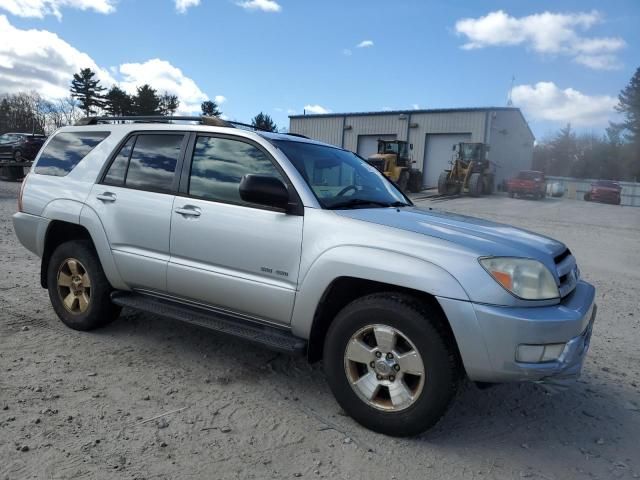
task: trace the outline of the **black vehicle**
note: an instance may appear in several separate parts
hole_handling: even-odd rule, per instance
[[[6,133],[0,136],[0,161],[5,162],[10,161],[21,162],[33,160],[42,146],[46,139],[45,135],[24,133]]]

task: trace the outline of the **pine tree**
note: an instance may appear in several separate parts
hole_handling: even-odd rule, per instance
[[[133,99],[125,91],[114,85],[111,88],[104,97],[104,108],[111,116],[125,116],[133,114]]]
[[[86,116],[96,113],[96,108],[101,108],[103,105],[103,99],[102,92],[106,89],[100,85],[100,81],[94,78],[96,74],[89,68],[84,68],[78,73],[74,74],[70,89],[71,96],[79,100],[81,109],[83,110]]]
[[[270,116],[261,112],[252,119],[252,126],[253,126],[261,130],[272,132],[277,132],[277,127]]]
[[[222,115],[222,113],[219,109],[219,107],[215,101],[208,100],[201,104],[202,115],[207,116],[214,116],[218,117]]]
[[[640,144],[640,68],[638,68],[628,84],[620,93],[618,97],[619,103],[616,107],[616,110],[625,116],[625,121],[620,124],[628,133],[626,136],[632,142],[636,144]]]
[[[167,116],[173,116],[178,109],[180,104],[180,102],[177,95],[172,95],[165,91],[163,95],[160,98],[160,111],[161,115]]]
[[[147,116],[158,115],[160,112],[160,106],[161,100],[156,91],[150,85],[146,84],[137,88],[137,92],[133,99],[134,112],[136,115]]]

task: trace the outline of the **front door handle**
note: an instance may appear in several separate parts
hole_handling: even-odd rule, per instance
[[[116,200],[116,196],[114,193],[110,192],[104,192],[104,193],[96,195],[96,198],[104,202],[115,202]]]
[[[198,217],[202,214],[199,208],[192,206],[187,205],[181,208],[176,208],[175,211],[177,213],[184,216]]]

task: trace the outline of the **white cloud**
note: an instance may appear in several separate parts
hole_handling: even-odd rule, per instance
[[[619,66],[614,54],[626,45],[625,41],[618,37],[587,37],[580,34],[603,21],[600,12],[558,13],[545,12],[517,18],[509,15],[500,9],[478,18],[466,18],[457,21],[455,27],[457,34],[464,36],[469,40],[461,48],[468,50],[490,47],[524,45],[538,53],[553,55],[564,55],[572,57],[576,62],[594,69],[611,69]]]
[[[197,6],[200,4],[200,0],[175,0],[175,7],[178,12],[183,14],[186,13],[189,8]]]
[[[237,1],[237,5],[247,10],[251,10],[253,11],[258,10],[266,12],[281,12],[281,7],[276,1],[272,0],[247,0],[238,2]]]
[[[137,86],[148,83],[160,93],[166,92],[177,95],[180,101],[180,113],[188,113],[200,111],[200,103],[209,98],[190,77],[185,76],[181,70],[167,61],[155,58],[142,63],[125,63],[118,67],[102,68],[87,54],[78,50],[52,32],[44,30],[23,30],[12,26],[5,15],[0,16],[0,92],[9,93],[34,90],[46,98],[54,99],[68,96],[70,83],[74,74],[83,68],[90,68],[95,71],[103,86],[108,87],[116,83],[128,93],[135,93]],[[218,95],[214,98],[219,105],[228,100],[222,95]]]
[[[316,104],[314,105],[309,104],[305,105],[304,109],[306,113],[317,114],[324,114],[331,113],[331,110],[328,109],[320,105]]]
[[[412,109],[414,110],[418,110],[420,109],[420,105],[416,103],[412,104]]]
[[[588,95],[572,88],[561,89],[552,82],[539,82],[534,85],[517,85],[512,92],[512,98],[514,105],[522,108],[527,115],[535,119],[563,123],[570,123],[575,126],[605,126],[614,112],[614,107],[617,103],[616,97],[607,95]]]
[[[342,52],[343,54],[343,55],[347,56],[351,56],[352,54],[352,50],[347,48],[345,48],[345,50],[344,48]]]
[[[115,11],[115,0],[0,0],[0,9],[3,9],[14,15],[22,17],[28,17],[43,18],[47,15],[53,15],[59,19],[62,18],[61,8],[73,8],[83,10],[92,10],[98,13],[107,14],[111,13]]]
[[[167,61],[156,58],[142,63],[128,63],[120,65],[119,69],[122,79],[119,83],[120,87],[131,94],[135,93],[138,86],[149,84],[160,93],[166,92],[177,95],[180,101],[179,112],[184,113],[196,112],[200,110],[200,104],[209,98],[190,77],[185,76],[181,70]],[[225,98],[221,95],[216,98]]]
[[[355,46],[357,47],[355,48],[367,48],[372,47],[374,46],[374,42],[370,40],[364,40]]]
[[[89,55],[78,50],[53,33],[45,30],[22,30],[11,25],[6,16],[0,14],[0,84],[0,91],[10,93],[34,90],[45,97],[52,98],[64,97],[69,95],[69,87],[73,74],[84,68],[90,68],[95,71],[98,77],[106,87],[116,82],[108,70],[99,67]]]

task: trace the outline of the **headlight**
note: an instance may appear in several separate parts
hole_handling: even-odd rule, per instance
[[[481,265],[500,285],[517,297],[528,300],[541,300],[559,298],[559,291],[554,278],[550,271],[541,262],[529,259],[508,257],[488,257],[479,259]]]

